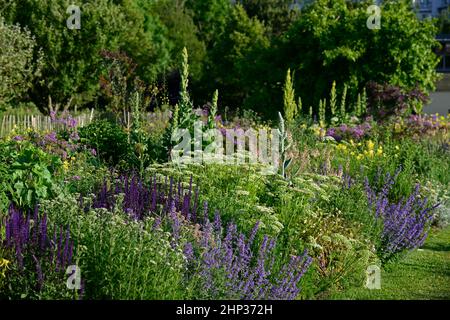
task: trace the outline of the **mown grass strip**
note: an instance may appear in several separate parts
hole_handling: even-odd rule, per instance
[[[382,270],[381,285],[381,290],[371,290],[364,288],[353,288],[344,292],[336,293],[332,295],[331,299],[390,299],[394,300],[403,299],[416,299],[421,300],[444,299],[450,299],[450,226],[442,230],[433,233],[426,242],[423,247],[408,254],[405,258],[398,262],[391,264]]]

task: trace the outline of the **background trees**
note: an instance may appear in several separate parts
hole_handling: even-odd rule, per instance
[[[250,18],[256,17],[265,25],[269,34],[277,36],[280,35],[288,29],[290,25],[297,17],[299,13],[299,7],[292,4],[295,2],[291,0],[242,0],[241,3],[248,14]],[[297,1],[297,3],[301,3],[304,1]]]
[[[209,72],[205,74],[204,81],[210,93],[216,89],[224,93],[222,96],[222,104],[230,106],[239,106],[245,99],[248,94],[256,89],[251,82],[251,71],[258,60],[258,55],[260,51],[269,47],[269,40],[265,34],[265,29],[263,24],[256,18],[250,18],[244,9],[241,5],[237,5],[232,8],[230,16],[222,34],[218,37],[217,42],[210,51],[209,60],[210,61]]]
[[[219,107],[252,109],[273,118],[282,107],[282,85],[288,67],[296,75],[294,84],[297,94],[303,98],[303,108],[316,107],[319,100],[327,97],[332,83],[336,80],[338,95],[344,86],[348,86],[348,101],[353,102],[368,82],[390,83],[408,91],[417,86],[426,91],[433,89],[437,59],[432,50],[436,44],[434,38],[437,31],[432,21],[418,21],[408,1],[384,1],[382,7],[382,26],[380,30],[371,30],[366,27],[368,2],[357,3],[345,0],[328,0],[302,1],[309,4],[300,11],[287,0],[243,0],[236,4],[226,0],[105,0],[81,1],[82,19],[82,30],[68,30],[66,26],[68,0],[26,0],[20,1],[0,0],[3,9],[0,13],[8,24],[18,23],[29,30],[36,38],[36,45],[33,50],[33,60],[41,47],[44,54],[41,80],[30,80],[29,97],[44,112],[50,95],[55,102],[66,103],[71,100],[71,106],[103,108],[103,100],[99,100],[99,77],[108,71],[102,63],[101,50],[126,53],[136,64],[136,74],[147,83],[157,83],[161,89],[163,81],[169,81],[169,90],[175,92],[174,103],[179,89],[179,56],[183,46],[189,50],[191,75],[191,92],[195,105],[201,105],[209,101],[214,90],[220,90]]]
[[[206,51],[205,42],[199,39],[199,32],[193,20],[194,16],[193,12],[186,6],[186,1],[175,0],[160,0],[149,6],[148,9],[142,7],[142,11],[147,15],[149,11],[163,24],[166,29],[165,36],[170,44],[170,63],[167,65],[169,70],[177,69],[180,53],[185,46],[189,52],[190,60],[191,73],[194,78],[198,79],[202,72],[202,66]],[[139,0],[143,2],[150,3],[148,0]]]
[[[32,85],[34,80],[39,76],[42,66],[42,52],[38,50],[36,53],[36,59],[33,58],[36,42],[29,31],[23,29],[19,26],[6,25],[0,16],[0,66],[0,110],[8,104],[19,101]]]
[[[98,95],[99,89],[99,77],[103,72],[100,52],[105,49],[112,51],[126,50],[139,66],[139,72],[145,80],[153,82],[169,63],[167,40],[159,35],[164,31],[164,26],[156,19],[151,19],[151,15],[145,15],[137,2],[130,0],[125,0],[114,3],[108,0],[82,1],[81,5],[82,17],[82,26],[80,30],[69,30],[66,26],[66,21],[69,15],[65,12],[71,1],[65,0],[51,0],[47,1],[31,0],[24,0],[9,6],[3,11],[10,23],[17,23],[28,28],[35,37],[38,45],[44,53],[44,66],[42,72],[42,81],[36,82],[31,94],[32,100],[42,111],[46,111],[49,95],[53,101],[65,104],[72,98],[72,105],[82,106],[93,102]]]
[[[334,80],[338,85],[338,92],[342,91],[345,84],[349,88],[348,95],[349,101],[355,101],[358,94],[370,81],[393,84],[410,91],[417,86],[426,92],[433,89],[437,75],[435,71],[438,59],[431,49],[438,44],[434,40],[437,31],[430,20],[419,21],[407,1],[385,1],[382,6],[381,30],[373,30],[366,28],[366,22],[369,16],[366,10],[371,2],[355,3],[344,0],[317,0],[302,11],[301,15],[280,38],[273,40],[273,45],[262,56],[268,70],[263,77],[254,77],[254,86],[262,87],[269,81],[273,86],[266,86],[264,95],[251,97],[246,101],[258,101],[252,104],[264,105],[268,108],[281,105],[280,87],[286,70],[289,68],[297,74],[296,91],[303,99],[305,108],[316,107],[320,99],[327,97]]]

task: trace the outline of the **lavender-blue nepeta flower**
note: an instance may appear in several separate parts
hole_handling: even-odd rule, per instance
[[[243,299],[247,300],[262,299],[279,299],[283,300],[294,299],[298,296],[300,289],[299,282],[313,260],[308,256],[306,250],[301,257],[294,256],[289,263],[285,265],[276,273],[273,269],[275,260],[274,249],[276,245],[276,241],[265,236],[255,254],[252,248],[258,227],[258,223],[248,238],[242,233],[237,233],[237,228],[235,224],[229,224],[224,238],[220,233],[214,231],[210,224],[206,223],[207,231],[204,232],[204,237],[210,238],[207,242],[204,238],[201,244],[203,253],[200,257],[200,281],[202,285],[202,292],[206,293],[212,298]]]
[[[428,206],[426,198],[422,200],[420,196],[420,185],[417,184],[412,194],[406,199],[401,199],[397,202],[391,203],[388,198],[389,192],[392,188],[399,171],[393,177],[388,173],[385,178],[385,182],[380,192],[378,192],[371,187],[366,178],[365,185],[369,206],[374,212],[376,218],[381,220],[383,224],[382,238],[381,241],[382,245],[381,250],[385,258],[388,258],[394,254],[404,250],[419,248],[424,242],[427,236],[433,217],[433,211],[440,205]]]
[[[188,242],[187,242],[184,247],[183,251],[184,255],[187,259],[188,261],[192,261],[194,257],[194,251],[192,243]]]

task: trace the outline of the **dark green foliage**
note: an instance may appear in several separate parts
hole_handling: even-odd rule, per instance
[[[55,103],[65,103],[72,97],[72,103],[81,106],[93,100],[99,89],[99,77],[102,71],[100,51],[106,49],[113,51],[126,50],[139,65],[139,73],[143,75],[145,80],[154,80],[157,74],[161,73],[168,61],[166,40],[159,36],[163,27],[156,19],[150,19],[134,1],[125,0],[116,5],[108,0],[83,1],[80,5],[81,11],[81,30],[69,30],[66,26],[66,20],[70,17],[65,11],[71,3],[65,0],[51,0],[47,1],[31,0],[24,0],[5,7],[3,14],[9,18],[9,23],[18,23],[27,27],[36,38],[38,46],[42,48],[45,53],[45,65],[42,72],[44,81],[35,84],[35,88],[32,92],[32,100],[39,106],[42,111],[46,111],[49,95]]]
[[[265,33],[265,29],[263,24],[255,18],[249,18],[242,5],[236,5],[233,9],[230,17],[224,32],[210,53],[210,61],[214,61],[210,68],[210,72],[205,76],[203,81],[209,85],[209,95],[216,89],[225,94],[222,98],[222,104],[235,107],[239,107],[250,92],[260,92],[261,87],[256,87],[252,82],[254,64],[260,51],[265,48],[269,48],[269,41]]]
[[[149,1],[145,0],[107,0],[81,1],[82,25],[81,30],[69,30],[66,26],[68,0],[25,0],[18,2],[2,0],[2,14],[8,23],[19,23],[28,27],[45,54],[42,82],[35,82],[30,98],[45,112],[50,95],[54,103],[66,104],[70,100],[72,105],[103,107],[104,100],[98,100],[100,75],[107,70],[101,62],[101,50],[126,53],[136,64],[136,75],[146,83],[168,79],[171,101],[175,103],[179,96],[179,52],[186,46],[190,55],[193,105],[198,106],[208,101],[215,89],[219,89],[221,93],[220,107],[253,109],[274,120],[283,107],[281,89],[288,67],[297,77],[295,89],[307,112],[311,106],[316,110],[320,99],[327,98],[332,84],[336,80],[336,95],[341,96],[344,86],[348,87],[347,100],[350,107],[356,103],[358,95],[369,81],[395,85],[406,91],[416,87],[426,92],[433,89],[436,78],[435,68],[438,60],[432,49],[438,44],[434,39],[437,29],[430,20],[419,21],[408,1],[383,1],[382,9],[381,30],[372,30],[366,27],[368,2],[354,2],[343,0],[318,0],[304,7],[300,13],[288,0],[246,0],[234,5],[227,0],[178,0]]]
[[[232,8],[230,0],[205,0],[201,1],[195,0],[187,0],[186,5],[193,13],[193,19],[198,31],[198,36],[205,44],[208,50],[212,48],[217,43],[217,39],[224,31]]]
[[[299,93],[304,99],[305,105],[317,105],[320,98],[326,96],[334,79],[341,87],[345,82],[349,87],[349,97],[352,102],[368,81],[391,83],[405,89],[413,89],[417,83],[420,89],[428,91],[433,89],[436,76],[435,68],[438,60],[432,50],[436,43],[434,39],[436,31],[431,21],[419,21],[410,6],[410,1],[385,1],[382,8],[381,30],[372,30],[366,27],[366,22],[369,16],[366,11],[367,3],[356,5],[343,0],[318,0],[302,13],[302,17],[293,24],[285,38],[282,55],[293,54],[288,61],[291,68],[299,74]],[[314,81],[309,77],[300,75],[314,75]]]
[[[95,149],[99,157],[111,165],[117,165],[121,161],[126,161],[131,150],[128,141],[128,136],[120,126],[105,120],[98,120],[85,127],[79,129],[79,135],[82,143],[90,147]]]
[[[293,2],[292,0],[242,0],[242,4],[249,16],[250,17],[256,17],[266,25],[268,33],[274,35],[279,35],[286,31],[290,25],[299,15],[299,8],[293,7],[291,6]]]
[[[193,15],[192,11],[188,10],[185,5],[185,1],[162,0],[155,2],[153,10],[154,12],[164,25],[167,30],[166,37],[171,42],[170,52],[171,62],[169,65],[170,70],[177,69],[178,65],[179,54],[185,46],[188,50],[191,58],[191,66],[192,76],[196,79],[198,79],[202,72],[203,62],[206,52],[205,44],[199,38],[199,34],[193,20]]]
[[[436,22],[437,26],[439,30],[439,33],[446,34],[450,34],[450,7],[448,7],[440,12],[440,14]]]
[[[289,68],[297,75],[296,94],[302,97],[304,109],[312,105],[316,114],[319,100],[328,96],[334,80],[337,84],[337,96],[341,95],[345,84],[348,88],[347,99],[349,105],[355,104],[358,95],[369,81],[394,84],[407,91],[417,87],[426,93],[433,89],[437,75],[435,70],[438,60],[432,49],[438,44],[435,40],[436,29],[430,20],[419,21],[407,1],[385,1],[382,7],[381,29],[371,30],[365,26],[370,15],[366,12],[368,3],[354,3],[343,0],[318,0],[305,8],[298,19],[292,23],[288,31],[278,38],[272,39],[270,47],[259,52],[256,60],[252,61],[248,71],[249,80],[238,78],[241,82],[250,81],[241,85],[241,97],[245,96],[244,105],[265,113],[267,117],[275,118],[276,112],[282,110],[282,97],[280,93],[285,76],[285,71]]]
[[[0,71],[0,110],[6,106],[18,102],[25,94],[32,85],[34,80],[40,75],[40,71],[42,67],[42,52],[38,50],[36,42],[29,31],[23,29],[18,25],[13,26],[5,24],[3,19],[0,15],[0,62],[1,66]]]

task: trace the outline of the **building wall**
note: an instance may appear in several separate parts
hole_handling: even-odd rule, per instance
[[[449,7],[450,3],[450,1],[448,0],[413,0],[413,4],[416,6],[419,18],[435,17],[439,16],[440,12],[445,9]]]

